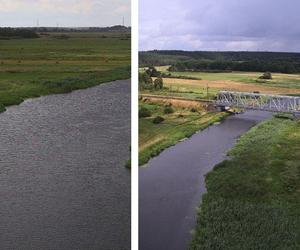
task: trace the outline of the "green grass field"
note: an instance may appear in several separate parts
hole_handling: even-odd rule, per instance
[[[105,82],[120,79],[130,78],[130,34],[112,33],[48,33],[42,35],[37,39],[22,39],[0,40],[0,105],[2,109],[6,106],[20,103],[27,98],[56,93],[62,93],[71,91],[77,89],[93,86]]]
[[[196,132],[209,126],[210,125],[223,119],[228,114],[222,113],[206,112],[204,111],[192,112],[191,109],[176,107],[171,107],[174,109],[174,113],[168,114],[164,114],[164,105],[156,103],[148,103],[140,102],[139,108],[144,107],[151,111],[151,116],[146,118],[139,118],[139,166],[147,163],[150,158],[158,155],[163,150],[177,143],[181,140],[190,136]],[[155,116],[160,116],[165,119],[161,124],[154,124],[153,120]]]
[[[210,81],[231,81],[243,83],[257,84],[259,85],[276,87],[289,88],[295,88],[300,89],[300,74],[292,74],[272,73],[273,80],[258,80],[258,77],[263,74],[260,72],[238,72],[220,73],[198,72],[168,72],[167,70],[168,66],[162,66],[160,67],[155,67],[160,71],[166,73],[171,73],[172,76],[183,76],[199,78],[203,80]]]
[[[200,210],[195,234],[190,249],[279,249],[300,249],[300,153],[300,123],[292,120],[274,118],[258,125],[242,136],[238,143],[229,154],[233,159],[225,161],[218,165],[206,176],[207,193],[204,197]]]

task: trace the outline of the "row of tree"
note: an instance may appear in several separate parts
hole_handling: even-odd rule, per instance
[[[4,38],[37,38],[40,36],[34,31],[29,29],[19,28],[10,28],[6,27],[4,28],[0,28],[0,39],[1,37]]]
[[[150,66],[153,65],[163,65],[174,64],[174,62],[195,60],[200,61],[206,60],[211,61],[237,61],[235,62],[247,61],[282,62],[300,62],[300,53],[282,52],[267,52],[257,51],[255,52],[241,51],[191,51],[169,50],[152,50],[154,51],[139,52],[139,59],[140,65]]]
[[[266,72],[266,71],[270,72],[291,73],[300,73],[300,62],[278,61],[261,61],[257,60],[253,61],[244,61],[240,62],[236,61],[200,61],[192,60],[190,61],[178,62],[172,65],[169,69],[169,71],[214,71],[212,72],[221,71],[251,71]]]

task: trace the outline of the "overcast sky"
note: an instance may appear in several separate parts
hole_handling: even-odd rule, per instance
[[[163,0],[140,0],[139,13],[139,30],[140,50],[163,49],[196,50],[234,50],[254,51],[258,50],[269,51],[293,51],[300,52],[300,0]]]
[[[103,26],[110,26],[122,23],[123,15],[125,18],[125,25],[130,27],[130,8],[131,10],[130,0],[0,0],[0,26],[4,27],[9,26],[15,27],[22,26],[36,26],[39,19],[39,26],[57,26],[57,24],[61,27],[72,27]]]

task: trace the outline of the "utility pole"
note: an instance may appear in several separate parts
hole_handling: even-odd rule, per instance
[[[125,26],[125,20],[124,15],[122,21],[123,26]]]

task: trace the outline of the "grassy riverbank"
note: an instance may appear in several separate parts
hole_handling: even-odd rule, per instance
[[[126,79],[130,78],[130,33],[68,33],[49,33],[41,34],[40,38],[30,39],[22,39],[0,40],[0,107],[1,111],[7,106],[21,103],[24,99],[44,95],[69,92],[76,89],[80,89],[90,87],[105,82],[121,79]]]
[[[291,249],[300,249],[300,243],[300,156],[300,123],[292,120],[274,118],[258,125],[245,134],[230,153],[233,159],[225,161],[218,165],[206,176],[207,193],[203,198],[195,234],[190,249]]]
[[[196,109],[172,106],[173,112],[166,114],[165,112],[165,105],[160,103],[142,102],[141,100],[139,108],[145,108],[151,112],[150,117],[139,118],[139,165],[142,165],[148,162],[150,158],[156,156],[165,149],[179,142],[179,141],[192,135],[196,132],[207,127],[212,124],[221,120],[228,114],[222,113],[208,112],[203,109]],[[158,124],[153,124],[153,119],[158,116],[163,117],[164,121]]]

